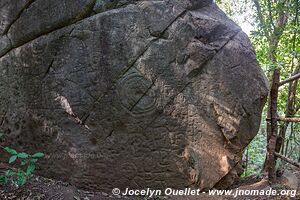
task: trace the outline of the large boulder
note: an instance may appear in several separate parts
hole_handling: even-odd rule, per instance
[[[243,150],[256,134],[260,125],[261,113],[268,91],[266,80],[257,63],[255,53],[248,38],[235,23],[228,19],[222,11],[210,0],[158,0],[147,1],[125,0],[121,1],[111,0],[1,0],[0,8],[0,122],[6,138],[2,145],[15,147],[20,151],[32,152],[41,151],[47,155],[39,164],[38,173],[44,176],[71,182],[79,187],[96,190],[108,191],[115,187],[123,188],[162,188],[166,187],[181,188],[189,186],[205,189],[230,181],[230,177],[237,174],[236,169]]]

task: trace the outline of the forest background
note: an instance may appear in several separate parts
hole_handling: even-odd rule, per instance
[[[221,9],[247,33],[256,51],[258,61],[262,69],[265,73],[270,83],[272,82],[274,71],[280,71],[280,80],[284,80],[300,72],[300,43],[299,10],[299,0],[216,0],[216,2]],[[267,128],[268,104],[266,104],[262,117],[262,123],[258,135],[254,138],[249,146],[245,149],[243,163],[245,170],[243,176],[258,174],[262,171],[266,156],[267,136]],[[278,123],[278,136],[283,140],[279,153],[300,163],[300,123],[282,121]],[[296,80],[279,88],[278,94],[277,107],[278,117],[293,118],[299,118],[300,102],[300,88]],[[277,164],[277,168],[283,169],[288,167],[288,164],[278,159]]]

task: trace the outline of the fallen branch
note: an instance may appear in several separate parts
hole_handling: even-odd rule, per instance
[[[279,86],[281,86],[292,81],[296,80],[300,78],[300,73],[299,73],[295,75],[290,77],[291,78],[288,78],[284,80],[279,83]]]
[[[276,152],[274,152],[274,155],[284,161],[285,161],[290,164],[299,168],[300,168],[300,163],[299,163],[295,161],[280,154]]]

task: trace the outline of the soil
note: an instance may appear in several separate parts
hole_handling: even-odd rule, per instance
[[[72,185],[68,183],[63,182],[37,176],[33,176],[25,185],[20,187],[10,186],[0,186],[0,200],[112,200],[116,199],[141,200],[147,200],[150,198],[140,197],[127,197],[115,196],[102,192],[96,192],[81,190]],[[228,200],[232,199],[241,200],[246,200],[250,199],[261,200],[270,199],[275,200],[280,199],[284,200],[293,199],[300,199],[300,187],[298,189],[296,197],[279,196],[273,197],[259,196],[253,197],[242,196],[235,198],[231,196],[211,196],[207,194],[202,194],[198,196],[156,197],[151,199],[157,200],[161,199],[182,200],[196,200],[200,199],[209,200]],[[269,184],[265,181],[261,181],[261,180],[254,176],[250,176],[241,180],[229,189],[236,190],[237,188],[242,189],[253,189],[266,190],[270,188]],[[286,189],[292,189],[284,185],[279,183],[272,186],[272,188],[279,190]],[[292,173],[300,180],[300,170],[293,170]]]

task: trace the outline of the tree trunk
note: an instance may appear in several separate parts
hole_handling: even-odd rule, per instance
[[[276,159],[275,154],[277,138],[278,127],[277,126],[277,104],[278,92],[280,77],[280,70],[276,67],[273,74],[270,95],[268,107],[268,114],[267,118],[270,119],[267,123],[267,152],[265,164],[264,172],[267,176],[270,182],[274,182],[276,179]]]

